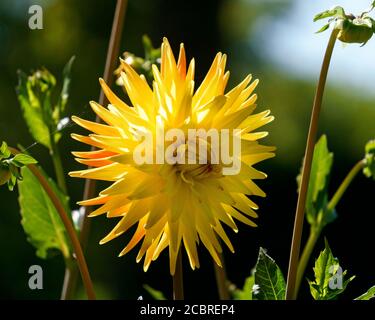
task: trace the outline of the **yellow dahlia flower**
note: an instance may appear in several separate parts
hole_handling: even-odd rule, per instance
[[[251,226],[257,226],[251,219],[258,217],[255,211],[258,207],[248,196],[265,196],[264,192],[254,183],[254,179],[263,179],[267,176],[253,168],[254,164],[273,156],[274,148],[260,145],[257,140],[266,136],[267,132],[252,132],[273,120],[268,111],[253,114],[257,97],[253,92],[259,81],[251,81],[251,75],[247,76],[238,86],[225,93],[229,72],[225,71],[226,55],[218,52],[204,80],[196,90],[194,79],[195,62],[193,58],[187,67],[184,47],[181,43],[177,64],[168,41],[164,39],[161,49],[161,70],[153,66],[153,87],[149,87],[144,77],[137,74],[131,66],[121,61],[123,71],[121,75],[127,94],[131,102],[131,107],[114,94],[101,78],[100,83],[110,103],[106,108],[94,102],[89,103],[93,110],[106,124],[100,124],[74,117],[75,123],[93,132],[87,136],[72,134],[73,138],[86,144],[97,147],[98,151],[82,152],[72,152],[79,162],[90,167],[86,170],[71,172],[69,176],[108,181],[113,183],[95,198],[78,203],[86,206],[101,205],[90,216],[106,214],[108,218],[119,218],[118,225],[99,243],[103,244],[121,235],[137,224],[133,237],[120,254],[125,255],[143,239],[137,258],[138,263],[144,256],[144,271],[148,269],[152,261],[156,260],[165,248],[169,247],[170,271],[174,275],[177,256],[181,246],[185,247],[192,269],[199,267],[197,245],[201,241],[217,264],[221,266],[219,254],[222,250],[220,239],[234,252],[233,247],[223,228],[222,222],[237,232],[237,227],[234,219]],[[242,167],[236,175],[224,175],[223,170],[226,165],[221,161],[213,163],[212,156],[207,156],[206,163],[162,163],[157,161],[149,164],[137,164],[134,160],[134,152],[141,142],[139,132],[150,132],[153,136],[157,135],[158,123],[166,129],[176,128],[186,132],[190,129],[223,129],[236,130],[241,142],[241,153],[237,155]],[[179,142],[178,149],[186,149],[186,142]],[[212,149],[211,143],[207,142],[208,150]],[[201,157],[198,151],[194,156]],[[164,142],[170,146],[172,141]]]

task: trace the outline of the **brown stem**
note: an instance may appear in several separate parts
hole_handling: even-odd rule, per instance
[[[312,161],[313,154],[317,133],[320,110],[321,110],[322,100],[328,72],[330,62],[332,54],[337,37],[338,32],[335,28],[331,34],[324,57],[317,89],[313,105],[308,135],[307,140],[302,172],[301,183],[299,192],[295,217],[292,242],[291,247],[287,282],[286,295],[286,299],[290,300],[294,299],[298,263],[300,251],[300,247],[304,218],[304,214]]]
[[[107,53],[106,62],[103,78],[110,87],[113,83],[113,76],[112,76],[116,66],[117,58],[119,55],[119,50],[125,15],[128,1],[126,0],[118,0],[115,11],[109,45]],[[77,269],[74,265],[72,268],[66,268],[62,297],[68,296],[68,297],[73,295],[76,287],[77,277]],[[79,238],[82,247],[85,248],[88,240],[90,225],[90,220],[86,217],[91,213],[91,208],[87,207],[84,207],[84,214],[81,232]],[[86,180],[84,190],[83,199],[87,200],[94,197],[96,186],[96,180]],[[103,106],[106,102],[106,99],[103,90],[100,91],[99,103]],[[96,122],[100,122],[100,118],[96,116]],[[91,149],[95,151],[95,148]]]
[[[77,235],[73,225],[61,202],[53,190],[50,186],[47,180],[44,176],[40,171],[36,165],[31,164],[27,166],[28,168],[38,180],[40,184],[49,197],[57,211],[64,225],[73,248],[81,275],[87,294],[89,300],[95,300],[95,293],[85,258]],[[15,155],[21,152],[14,148],[10,148],[8,149]]]
[[[229,292],[228,289],[228,282],[227,278],[225,265],[224,260],[222,253],[219,253],[219,257],[222,262],[222,267],[218,266],[213,260],[214,270],[215,268],[215,274],[218,292],[220,300],[229,300],[230,298]]]
[[[111,33],[107,54],[105,68],[103,78],[109,87],[111,87],[113,83],[113,73],[116,67],[118,61],[120,45],[124,22],[128,1],[126,0],[117,0],[117,3],[114,16]],[[83,247],[85,247],[87,242],[90,226],[88,216],[91,211],[91,207],[85,207],[85,209],[80,238]],[[95,197],[96,181],[94,180],[88,179],[85,183],[83,198],[85,200]],[[107,100],[102,89],[101,89],[99,99],[99,104],[104,106],[107,102]],[[100,119],[97,115],[96,122],[100,122]],[[95,148],[91,149],[95,151]]]
[[[173,276],[173,300],[184,300],[183,276],[182,252],[182,251],[183,250],[179,249],[178,257],[177,258],[175,274]]]

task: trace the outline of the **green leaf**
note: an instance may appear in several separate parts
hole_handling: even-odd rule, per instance
[[[65,66],[63,70],[63,83],[62,90],[60,95],[60,99],[58,104],[60,108],[60,112],[64,112],[69,96],[69,91],[71,80],[71,72],[72,66],[75,60],[75,56],[72,56],[71,58]]]
[[[150,294],[150,296],[156,300],[167,300],[162,292],[155,289],[154,289],[148,285],[143,285],[144,289]]]
[[[320,33],[323,32],[329,28],[330,24],[329,23],[325,25],[323,27],[317,31],[316,32],[316,33]]]
[[[33,92],[33,83],[35,83],[35,79],[29,79],[25,73],[18,71],[18,79],[17,94],[18,98],[23,114],[25,120],[28,126],[30,132],[34,139],[39,143],[50,149],[50,133],[45,114],[44,109],[46,107],[46,103],[38,98],[37,92]],[[46,90],[46,86],[41,84],[40,87]],[[41,92],[42,90],[36,90]]]
[[[353,300],[369,300],[375,298],[375,286],[372,287],[365,293]]]
[[[253,275],[246,278],[242,289],[240,289],[234,286],[234,285],[230,287],[230,292],[234,300],[253,300],[253,294],[252,290],[255,283],[255,279]]]
[[[254,279],[255,284],[253,288],[253,300],[285,300],[285,281],[282,273],[280,269],[273,259],[268,255],[266,253],[264,249],[260,248],[258,259],[257,263],[255,268]]]
[[[314,150],[311,170],[306,202],[306,216],[307,220],[311,225],[315,226],[318,224],[325,225],[335,219],[336,215],[335,211],[327,211],[326,207],[328,200],[327,187],[328,189],[329,178],[333,162],[333,153],[329,152],[327,144],[327,139],[325,135],[323,135],[316,144]],[[301,174],[296,178],[299,185]]]
[[[11,154],[10,150],[9,150],[6,142],[4,141],[3,141],[0,147],[0,160],[8,158],[12,155]]]
[[[26,154],[25,154],[19,153],[21,154],[17,154],[14,158],[11,159],[11,163],[18,167],[22,167],[26,165],[32,164],[36,164],[37,162],[34,158]]]
[[[19,193],[19,202],[21,209],[22,218],[21,223],[30,243],[36,248],[36,253],[38,257],[45,259],[52,253],[57,250],[61,252],[65,258],[70,256],[70,246],[67,238],[65,229],[59,215],[50,199],[37,179],[27,167],[23,167],[21,171],[24,180],[18,183]],[[59,198],[65,209],[69,214],[68,198],[60,192],[58,188],[52,180],[46,177],[50,186]]]
[[[314,270],[315,280],[313,281],[309,281],[310,289],[311,294],[315,300],[330,300],[334,299],[345,290],[349,282],[350,282],[356,277],[353,276],[345,280],[345,277],[348,271],[342,271],[338,259],[334,257],[330,248],[327,241],[325,241],[325,248],[320,254],[318,258],[315,262]]]
[[[343,8],[339,6],[337,6],[333,9],[324,11],[316,15],[315,16],[313,20],[315,22],[319,20],[324,19],[330,17],[335,17],[333,16],[341,17],[345,18],[345,12]]]

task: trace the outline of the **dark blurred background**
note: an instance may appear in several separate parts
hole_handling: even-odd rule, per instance
[[[141,35],[148,34],[156,45],[160,44],[163,36],[167,36],[176,52],[180,42],[184,42],[189,57],[195,57],[197,64],[197,80],[201,80],[217,51],[228,53],[228,67],[231,72],[230,88],[249,73],[260,79],[258,111],[270,108],[276,120],[266,128],[270,133],[265,143],[277,146],[277,157],[257,166],[268,174],[269,178],[258,183],[267,193],[266,199],[255,199],[260,206],[257,229],[241,226],[239,234],[229,232],[237,254],[225,253],[229,279],[240,287],[255,264],[259,247],[267,248],[270,255],[276,260],[286,276],[296,199],[296,178],[302,158],[315,85],[328,34],[314,35],[314,31],[321,27],[312,23],[313,15],[332,6],[332,1],[319,0],[310,5],[307,1],[277,0],[151,0],[130,0],[127,13],[121,49],[142,55]],[[34,143],[25,125],[16,97],[17,69],[28,71],[44,66],[61,79],[61,70],[71,56],[76,55],[68,113],[88,118],[94,117],[87,106],[89,100],[97,100],[99,93],[98,77],[102,75],[115,4],[115,1],[83,0],[52,0],[48,1],[2,0],[0,4],[0,138],[12,145],[21,144],[25,147]],[[365,143],[375,136],[375,120],[374,41],[361,49],[357,46],[344,47],[339,43],[334,55],[320,123],[320,133],[327,133],[330,148],[335,154],[330,188],[331,196],[353,164],[362,157]],[[4,186],[0,191],[0,298],[23,299],[58,299],[64,275],[63,259],[58,256],[46,261],[36,257],[22,230],[16,192],[11,193]],[[349,286],[342,298],[351,300],[375,284],[374,249],[374,182],[359,174],[337,209],[339,218],[324,231],[334,253],[340,259],[342,266],[357,277]],[[102,247],[97,243],[111,228],[115,222],[104,217],[93,219],[87,257],[99,298],[110,299],[135,299],[141,295],[147,296],[142,286],[146,284],[163,291],[171,298],[171,283],[166,252],[144,274],[141,266],[135,263],[136,249],[123,258],[116,257],[126,242],[123,236]],[[185,259],[185,285],[187,298],[217,299],[213,269],[207,252],[200,247],[201,270],[191,272]],[[68,133],[81,131],[76,127],[69,127],[60,143],[66,172],[79,168],[70,154],[70,150],[82,150],[82,145],[71,140]],[[27,286],[29,265],[40,264],[44,270],[44,290],[31,291]],[[44,10],[44,29],[32,31],[28,27],[28,9],[31,4],[41,4]],[[46,150],[38,145],[29,150],[52,177],[53,169]],[[81,199],[84,181],[68,178],[72,208]],[[366,9],[371,1],[356,1],[353,9]],[[306,281],[301,292],[301,297],[310,298]],[[323,247],[322,239],[318,244],[314,258]],[[312,276],[312,263],[307,275]],[[344,5],[350,1],[340,1]]]

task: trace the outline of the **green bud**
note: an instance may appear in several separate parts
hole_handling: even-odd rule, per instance
[[[375,138],[374,140],[370,140],[366,145],[365,150],[366,154],[364,159],[365,163],[365,168],[364,166],[363,172],[366,177],[370,178],[372,177],[375,181]]]
[[[336,22],[335,28],[339,30],[338,39],[345,43],[360,43],[364,45],[370,40],[374,32],[373,29],[373,20],[369,17],[363,18],[359,17],[352,19],[351,17],[344,19],[339,18]]]
[[[128,52],[124,52],[122,56],[125,62],[131,66],[136,70],[138,74],[143,74],[149,83],[153,82],[152,66],[153,64],[160,65],[161,49],[159,48],[154,48],[150,39],[146,34],[142,38],[144,49],[144,58],[136,56],[135,54]],[[122,86],[123,82],[120,75],[123,70],[121,64],[115,71],[114,73],[117,77],[116,84]]]
[[[0,185],[3,185],[7,183],[10,179],[12,175],[10,171],[9,167],[2,163],[0,163]]]
[[[368,12],[364,12],[359,16],[355,16],[351,14],[346,14],[343,8],[338,6],[330,10],[325,11],[316,15],[313,21],[329,18],[328,23],[321,28],[318,33],[322,32],[328,29],[331,23],[334,22],[334,28],[339,31],[337,38],[341,41],[345,43],[360,43],[364,45],[370,40],[372,36],[375,31],[375,22],[372,18],[367,15]]]
[[[55,78],[47,69],[43,68],[41,69],[36,71],[31,75],[29,77],[30,89],[31,89],[36,93],[43,93],[47,92],[51,90],[55,87],[56,83],[56,79]]]

